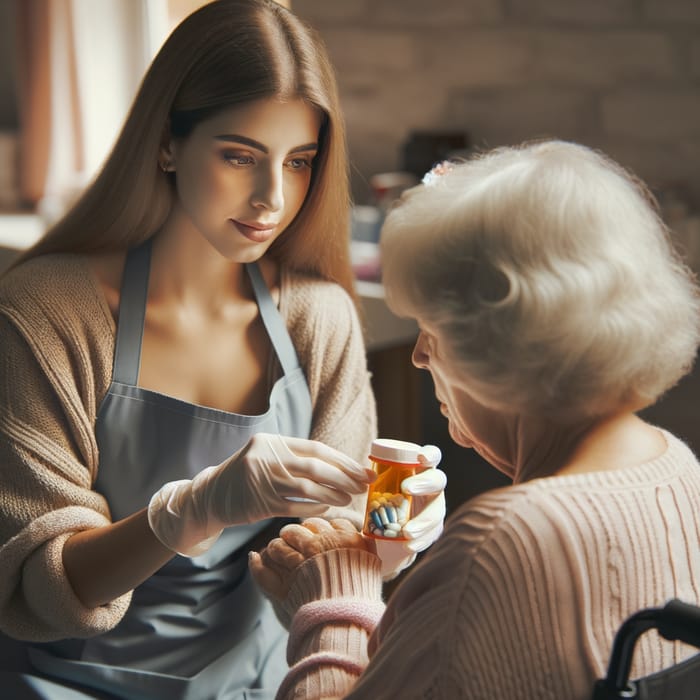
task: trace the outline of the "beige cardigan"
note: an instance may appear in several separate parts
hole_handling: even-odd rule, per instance
[[[0,572],[0,630],[19,639],[38,641],[97,635],[116,626],[129,606],[131,592],[99,608],[85,608],[74,595],[62,565],[62,544],[76,531],[103,526],[110,522],[109,506],[101,495],[92,489],[97,473],[99,457],[94,430],[96,416],[111,379],[115,325],[104,298],[83,257],[73,255],[51,255],[27,261],[0,280]],[[376,408],[370,384],[360,323],[351,299],[339,286],[283,270],[279,304],[309,384],[314,409],[311,437],[332,446],[364,462],[376,432]]]

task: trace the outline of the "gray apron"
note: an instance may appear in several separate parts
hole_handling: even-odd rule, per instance
[[[248,572],[247,557],[253,538],[274,522],[270,520],[227,528],[209,551],[195,558],[176,556],[134,591],[132,603],[118,627],[95,638],[36,645],[30,649],[30,660],[38,672],[67,686],[63,695],[51,681],[34,680],[51,699],[79,697],[186,700],[272,698],[287,668],[285,658],[286,635],[267,601],[256,588]],[[260,431],[307,438],[310,432],[312,410],[308,386],[289,335],[256,264],[246,265],[263,321],[283,371],[271,390],[268,412],[256,416],[240,415],[193,404],[137,387],[150,263],[150,241],[128,253],[123,277],[112,383],[97,415],[96,434],[100,456],[96,489],[106,497],[115,521],[146,507],[152,494],[167,481],[190,478],[206,466],[219,464]]]

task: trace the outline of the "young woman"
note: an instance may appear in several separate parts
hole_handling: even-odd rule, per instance
[[[315,34],[290,12],[270,0],[218,0],[196,11],[174,31],[149,68],[121,134],[103,169],[75,206],[0,280],[0,630],[9,637],[27,642],[28,672],[5,674],[0,683],[12,697],[269,698],[284,673],[284,631],[247,573],[247,552],[260,545],[272,517],[344,514],[358,521],[370,475],[363,466],[376,431],[375,409],[353,295],[348,252],[348,194],[344,135],[332,69]],[[431,522],[435,539],[444,509]]]
[[[383,279],[393,310],[417,319],[421,330],[412,358],[417,367],[429,370],[453,440],[476,451],[513,480],[513,485],[476,496],[452,514],[440,539],[397,588],[383,610],[378,562],[351,525],[312,519],[305,525],[290,524],[251,566],[291,623],[288,657],[292,665],[278,698],[414,698],[488,700],[495,698],[589,700],[595,680],[605,675],[614,635],[628,615],[676,597],[697,605],[700,594],[700,550],[698,546],[699,463],[688,447],[670,433],[636,416],[690,370],[700,338],[698,285],[675,253],[646,188],[610,159],[582,145],[554,141],[497,149],[430,176],[425,184],[407,192],[382,229]],[[639,641],[631,677],[653,673],[695,653],[694,649],[649,634]]]

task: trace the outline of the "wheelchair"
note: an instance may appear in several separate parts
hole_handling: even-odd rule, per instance
[[[647,630],[656,629],[663,638],[670,641],[680,641],[700,648],[700,607],[675,599],[668,602],[664,607],[643,609],[627,618],[619,628],[613,643],[606,678],[596,681],[592,700],[626,700],[632,698],[639,700],[700,700],[700,652],[686,660],[661,671],[633,680],[629,678],[636,641]]]

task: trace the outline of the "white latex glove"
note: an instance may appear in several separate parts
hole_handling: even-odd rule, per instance
[[[304,518],[323,514],[330,505],[344,506],[350,503],[352,495],[365,492],[374,475],[370,469],[363,467],[344,454],[320,442],[264,433],[259,433],[250,439],[246,446],[218,466],[208,467],[191,479],[166,483],[152,498],[148,507],[148,518],[151,529],[161,542],[172,551],[191,557],[201,554],[211,547],[225,527],[281,516]]]
[[[445,473],[437,467],[441,459],[441,451],[436,445],[424,445],[418,455],[419,462],[429,468],[403,480],[401,484],[402,493],[412,495],[414,517],[403,526],[403,532],[412,539],[406,540],[389,540],[368,538],[382,562],[381,572],[384,581],[389,581],[414,562],[417,554],[432,545],[442,533],[446,511],[444,491],[447,481]]]

